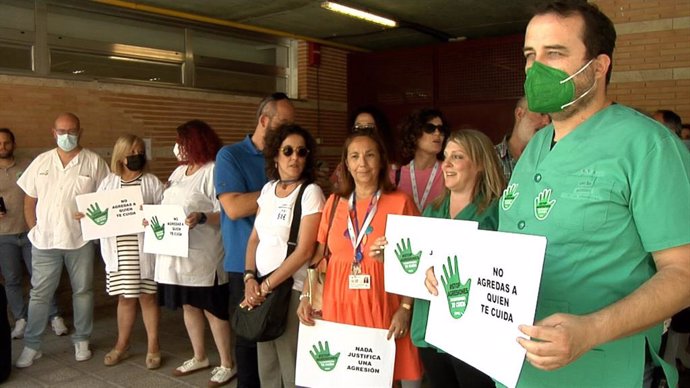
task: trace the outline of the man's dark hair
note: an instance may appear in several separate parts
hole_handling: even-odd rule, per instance
[[[591,4],[584,0],[560,0],[542,4],[535,9],[534,15],[541,15],[553,13],[563,17],[569,17],[577,14],[583,18],[584,24],[582,40],[586,48],[588,59],[592,59],[601,54],[605,54],[612,60],[606,75],[606,84],[610,83],[613,61],[613,52],[615,47],[616,37],[616,32],[612,21],[595,5]]]
[[[289,97],[285,93],[277,92],[267,96],[261,101],[257,110],[256,116],[257,122],[258,122],[262,114],[265,114],[269,117],[274,117],[276,110],[276,101],[286,100],[290,101]]]
[[[0,133],[4,133],[8,135],[10,138],[13,144],[15,143],[15,137],[12,131],[8,128],[0,128]]]
[[[670,110],[657,110],[654,114],[661,114],[664,125],[673,131],[674,133],[679,134],[683,126],[680,116],[674,112]]]

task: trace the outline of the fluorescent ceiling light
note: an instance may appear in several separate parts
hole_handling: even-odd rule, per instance
[[[332,11],[344,14],[355,18],[362,19],[366,21],[382,25],[389,27],[397,27],[397,22],[393,20],[389,19],[367,12],[346,6],[333,2],[329,1],[325,1],[321,3],[321,7]]]

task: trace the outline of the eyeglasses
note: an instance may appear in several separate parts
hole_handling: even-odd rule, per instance
[[[304,158],[309,154],[310,150],[304,147],[300,147],[292,148],[294,147],[288,145],[281,148],[281,151],[284,156],[289,157],[293,155],[296,151],[296,155],[301,158]]]
[[[79,129],[68,129],[70,130],[64,129],[55,129],[56,134],[59,135],[66,135],[64,134],[73,135],[78,135],[79,133]]]
[[[427,123],[422,126],[423,133],[424,132],[428,134],[432,134],[437,130],[442,134],[446,134],[447,128],[444,124],[436,125],[431,123]]]

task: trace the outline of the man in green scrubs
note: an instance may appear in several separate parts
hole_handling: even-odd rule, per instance
[[[548,241],[535,324],[526,323],[519,328],[526,337],[517,340],[528,351],[518,387],[642,387],[645,365],[663,365],[670,386],[675,386],[678,374],[658,356],[661,333],[661,322],[690,304],[690,154],[674,134],[655,121],[629,108],[613,103],[606,94],[616,36],[612,22],[594,6],[585,2],[560,2],[547,5],[536,13],[527,26],[524,46],[527,74],[525,89],[530,110],[550,114],[553,122],[534,136],[522,155],[499,205],[499,230],[547,236]]]

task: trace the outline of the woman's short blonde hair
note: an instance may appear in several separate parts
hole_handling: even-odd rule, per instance
[[[478,174],[473,192],[473,200],[479,198],[478,211],[480,213],[484,211],[494,200],[498,200],[506,186],[506,182],[504,174],[494,146],[490,139],[483,133],[477,130],[469,129],[453,131],[448,137],[447,142],[453,142],[463,147],[469,158],[478,167]],[[432,205],[437,209],[450,192],[446,189],[444,195],[440,196]]]
[[[113,150],[111,162],[111,170],[115,175],[121,176],[125,167],[122,160],[128,155],[133,147],[137,145],[141,146],[145,151],[145,145],[143,139],[133,134],[127,134],[119,137],[116,141]]]

